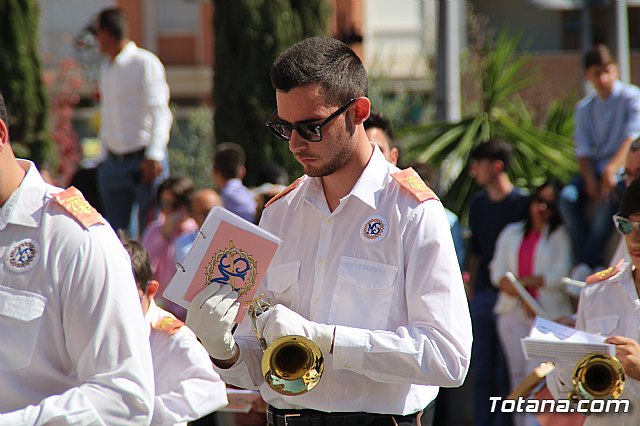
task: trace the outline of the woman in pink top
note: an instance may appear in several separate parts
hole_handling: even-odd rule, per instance
[[[185,309],[162,297],[164,291],[175,272],[175,242],[178,237],[191,233],[197,229],[197,224],[189,215],[188,209],[190,198],[194,191],[194,185],[189,178],[182,176],[170,176],[159,185],[157,198],[161,211],[159,219],[153,222],[146,228],[142,238],[142,244],[149,253],[154,279],[160,283],[156,298],[157,304],[172,313],[181,320],[185,320],[186,316]]]
[[[501,290],[493,312],[497,315],[498,334],[507,358],[511,379],[512,389],[526,377],[537,363],[525,360],[521,345],[520,339],[527,336],[533,322],[533,313],[521,300],[510,282],[504,275],[508,272],[512,272],[552,318],[564,317],[573,313],[570,299],[563,291],[562,278],[568,275],[571,264],[571,248],[569,236],[561,221],[556,205],[560,188],[552,181],[547,181],[535,190],[530,199],[527,215],[524,221],[507,225],[498,237],[494,257],[490,265],[491,281]],[[526,416],[518,415],[514,417],[516,426],[526,425],[529,421]]]

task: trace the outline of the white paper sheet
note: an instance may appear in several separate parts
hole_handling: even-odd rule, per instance
[[[538,359],[574,365],[584,357],[594,353],[615,356],[615,345],[603,343],[608,336],[599,335],[588,333],[541,318],[536,318],[529,336],[521,340],[524,354],[527,359]]]
[[[535,299],[526,289],[514,275],[510,272],[506,272],[505,276],[511,281],[519,295],[528,306],[535,312],[537,317],[541,317],[547,319],[552,319],[549,315]]]

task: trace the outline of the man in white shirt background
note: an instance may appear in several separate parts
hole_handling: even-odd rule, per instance
[[[82,425],[107,424],[148,425],[153,411],[153,377],[150,352],[128,257],[113,231],[74,187],[65,191],[45,183],[33,162],[16,159],[9,143],[8,115],[0,94],[0,343],[0,425],[40,425],[49,424]]]
[[[126,18],[122,9],[112,8],[100,12],[96,21],[95,30],[101,52],[109,59],[102,67],[100,79],[101,117],[100,140],[102,145],[101,162],[98,171],[98,182],[106,218],[114,229],[123,229],[129,231],[132,208],[137,204],[138,212],[137,234],[141,236],[147,222],[149,209],[152,203],[155,181],[163,172],[163,162],[167,165],[166,159],[172,116],[169,107],[169,92],[163,65],[153,53],[138,47],[129,38]]]
[[[292,396],[279,394],[267,385],[259,367],[263,353],[252,330],[250,318],[244,320],[234,335],[230,332],[238,308],[237,295],[229,286],[209,285],[191,302],[187,322],[204,344],[225,382],[247,389],[259,389],[263,398],[269,405],[267,419],[271,425],[352,424],[425,424],[422,414],[432,404],[440,386],[454,387],[462,385],[468,370],[472,338],[470,318],[463,285],[444,208],[435,195],[412,170],[401,171],[386,160],[378,147],[367,138],[363,124],[369,115],[368,78],[362,62],[346,44],[332,38],[316,37],[301,41],[281,54],[272,67],[271,78],[276,91],[277,109],[266,124],[276,136],[289,142],[289,148],[307,173],[268,203],[259,225],[283,239],[259,290],[275,305],[257,318],[257,330],[269,343],[284,335],[303,335],[317,344],[323,355],[325,366],[321,381],[308,393]]]

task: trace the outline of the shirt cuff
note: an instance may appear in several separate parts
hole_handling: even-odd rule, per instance
[[[165,157],[166,151],[165,147],[159,147],[151,145],[151,146],[147,147],[146,151],[145,152],[145,158],[147,159],[154,160],[159,162],[163,161]]]
[[[260,385],[253,383],[247,361],[252,358],[248,355],[249,348],[238,343],[239,351],[239,357],[235,364],[228,368],[220,368],[212,361],[213,368],[223,379],[226,382],[233,385],[241,387],[245,389],[257,389]]]
[[[332,362],[333,369],[346,369],[356,371],[361,371],[362,369],[364,351],[368,345],[368,334],[367,330],[360,329],[342,326],[336,326]]]

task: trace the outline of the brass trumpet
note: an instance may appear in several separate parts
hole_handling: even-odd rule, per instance
[[[261,364],[262,373],[267,383],[274,391],[283,395],[292,396],[304,394],[314,388],[319,382],[324,370],[324,359],[321,351],[317,344],[303,336],[293,335],[279,337],[267,347],[266,340],[259,334],[256,324],[257,317],[271,307],[269,303],[263,300],[262,295],[252,302],[248,311],[253,323],[254,332],[260,343],[263,353]]]
[[[569,393],[569,399],[575,402],[582,399],[617,399],[622,393],[624,389],[625,375],[623,367],[619,360],[613,356],[601,354],[590,354],[577,363],[572,376],[573,391]]]

